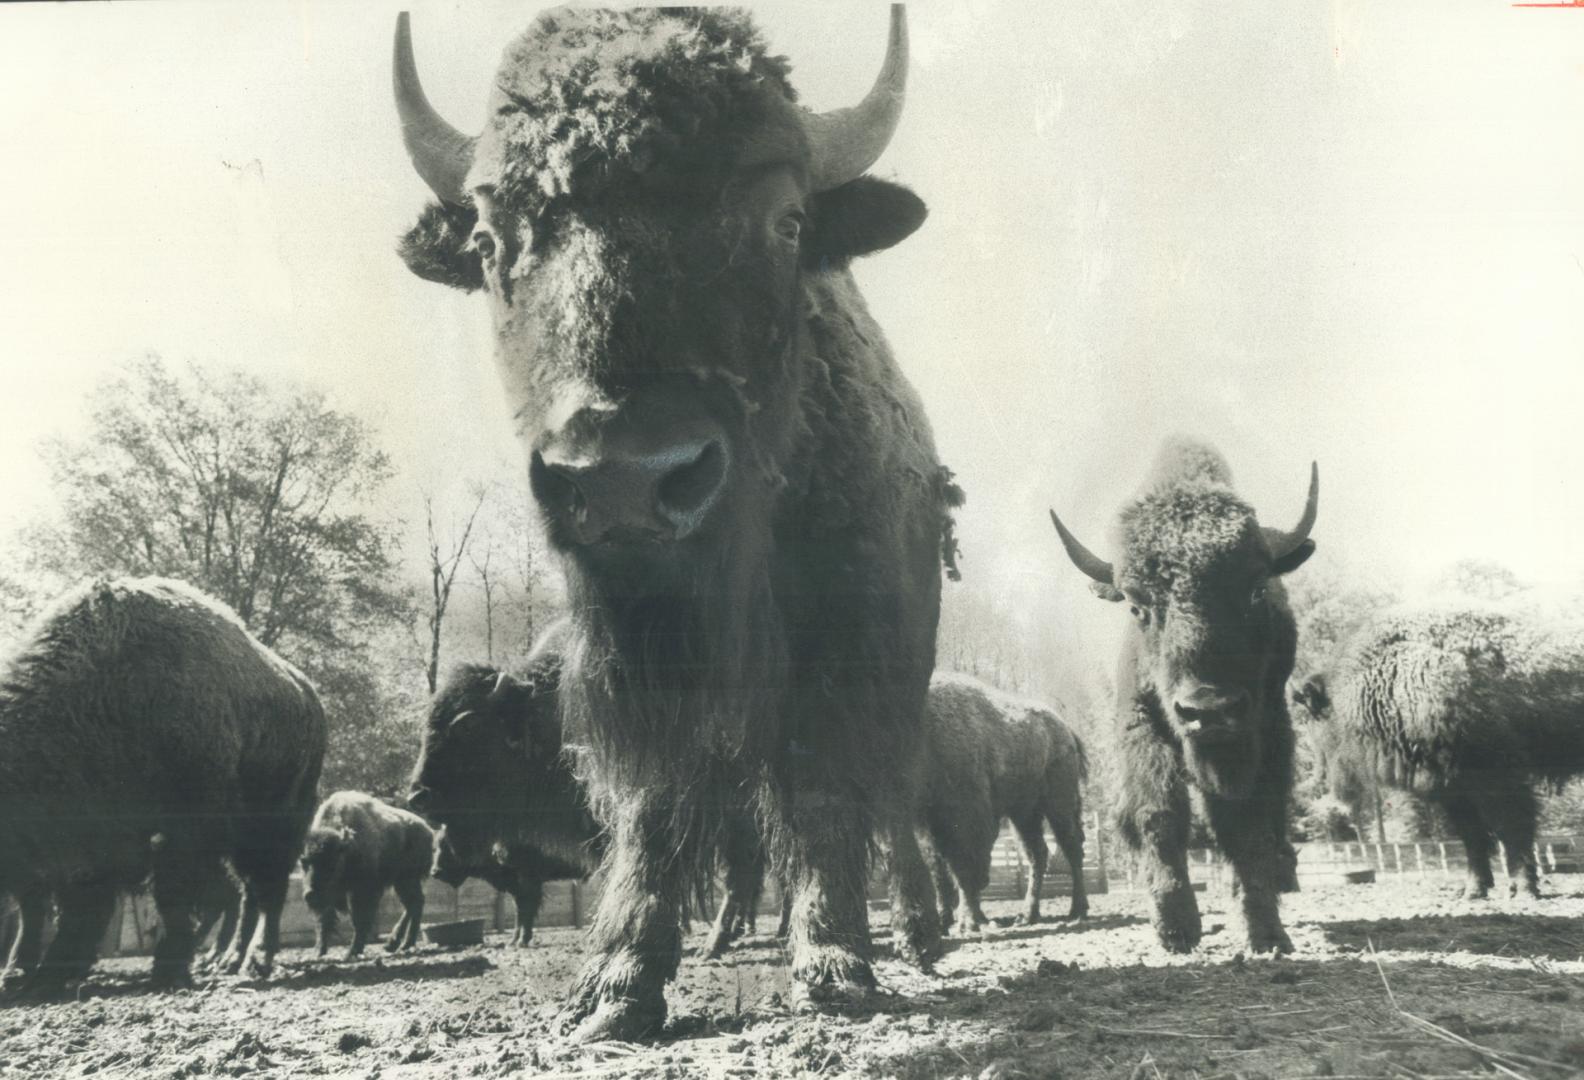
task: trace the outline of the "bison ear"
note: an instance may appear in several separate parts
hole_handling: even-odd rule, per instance
[[[814,196],[814,224],[803,246],[804,258],[815,265],[843,264],[849,259],[889,248],[912,234],[923,223],[928,209],[919,197],[905,187],[870,177],[861,177],[834,189]]]
[[[427,206],[414,226],[401,238],[398,252],[411,271],[421,278],[468,291],[479,290],[484,284],[480,257],[470,246],[477,215],[473,209],[434,202]]]
[[[1089,586],[1092,593],[1102,599],[1113,602],[1118,602],[1125,598],[1122,591],[1111,584],[1098,581],[1090,581]]]
[[[1291,551],[1273,561],[1271,572],[1273,576],[1280,576],[1298,568],[1314,553],[1316,546],[1313,540],[1305,539]]]

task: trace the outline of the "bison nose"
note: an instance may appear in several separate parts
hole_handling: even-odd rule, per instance
[[[636,448],[607,444],[597,456],[554,445],[532,455],[530,482],[534,497],[549,514],[567,524],[578,542],[619,541],[676,541],[693,534],[704,522],[721,495],[727,477],[728,455],[724,439],[711,436],[651,447]]]
[[[1223,728],[1242,718],[1250,703],[1250,693],[1242,689],[1229,691],[1202,685],[1174,699],[1174,710],[1180,727],[1191,736],[1207,734]]]

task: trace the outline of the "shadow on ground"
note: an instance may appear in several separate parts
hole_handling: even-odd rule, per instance
[[[1543,956],[1558,960],[1584,959],[1584,926],[1575,918],[1497,912],[1479,915],[1438,915],[1318,923],[1323,933],[1333,943],[1367,950],[1371,945],[1381,952],[1462,952],[1518,958]]]

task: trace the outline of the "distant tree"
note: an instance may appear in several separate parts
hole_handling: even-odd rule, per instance
[[[443,550],[436,528],[432,498],[425,494],[424,501],[428,543],[431,602],[427,621],[430,634],[426,676],[429,692],[433,695],[437,686],[443,626],[460,562],[466,553],[475,522],[486,498],[486,489],[479,487],[474,490],[475,501],[458,538],[447,541]]]
[[[1481,601],[1500,601],[1529,588],[1513,571],[1494,560],[1469,558],[1456,562],[1441,574],[1436,582],[1438,590]]]
[[[397,540],[400,523],[380,501],[393,468],[364,420],[334,408],[314,389],[270,383],[241,370],[188,365],[176,371],[152,354],[132,362],[89,394],[87,431],[79,438],[53,438],[41,448],[61,510],[59,518],[24,529],[12,554],[26,571],[8,575],[0,594],[7,616],[25,613],[84,576],[159,575],[183,579],[229,605],[259,639],[302,668],[320,689],[331,724],[325,781],[363,775],[373,787],[377,761],[394,770],[387,787],[406,769],[389,763],[412,750],[399,693],[377,675],[412,617],[411,595],[398,578]]]

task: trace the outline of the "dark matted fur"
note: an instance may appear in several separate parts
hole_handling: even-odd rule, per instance
[[[894,939],[903,954],[922,963],[939,941],[932,891],[912,830],[922,773],[920,719],[933,661],[942,561],[956,558],[949,511],[962,497],[938,462],[923,408],[897,366],[845,267],[852,257],[900,241],[924,219],[923,203],[902,187],[865,177],[823,192],[810,191],[810,149],[782,60],[769,54],[746,12],[676,8],[547,13],[506,53],[468,182],[473,206],[427,213],[402,248],[415,272],[468,286],[477,272],[495,311],[498,361],[553,546],[565,569],[573,619],[564,652],[560,707],[567,738],[590,747],[578,764],[613,843],[587,964],[562,1019],[583,1038],[640,1037],[665,1019],[663,988],[680,962],[679,911],[722,847],[725,824],[750,812],[796,894],[790,946],[795,982],[816,998],[872,988],[865,883],[874,836],[892,845]],[[718,431],[731,466],[706,524],[683,542],[615,548],[579,541],[573,522],[552,508],[535,461],[552,441],[677,411]]]
[[[1584,625],[1549,620],[1537,614],[1463,605],[1402,605],[1374,614],[1346,643],[1333,671],[1308,679],[1293,695],[1309,714],[1336,724],[1336,736],[1352,746],[1380,781],[1425,795],[1445,811],[1468,856],[1467,896],[1485,897],[1493,885],[1494,838],[1502,841],[1511,891],[1539,895],[1534,849],[1537,810],[1535,784],[1556,788],[1584,772]]]
[[[1088,774],[1088,758],[1082,742],[1049,707],[1011,697],[963,675],[936,674],[925,711],[929,763],[923,825],[937,858],[936,873],[944,923],[956,909],[960,932],[975,933],[987,924],[979,899],[989,880],[992,851],[1003,820],[1010,819],[1032,868],[1022,921],[1032,925],[1040,920],[1040,893],[1048,857],[1043,828],[1048,821],[1074,880],[1068,917],[1083,918],[1089,909],[1083,876],[1084,842],[1082,784]]]
[[[1286,827],[1293,769],[1293,736],[1284,687],[1295,660],[1297,629],[1278,576],[1300,565],[1313,549],[1311,540],[1277,560],[1252,508],[1232,491],[1230,470],[1217,450],[1200,443],[1175,438],[1164,445],[1142,493],[1121,510],[1116,531],[1115,585],[1096,590],[1106,599],[1128,602],[1135,621],[1124,642],[1117,675],[1120,834],[1138,856],[1154,902],[1154,922],[1161,941],[1171,951],[1190,951],[1200,939],[1201,922],[1187,872],[1190,788],[1196,791],[1216,841],[1234,868],[1251,949],[1291,951],[1278,911],[1278,893],[1296,885]],[[1202,687],[1246,695],[1244,710],[1214,738],[1189,735],[1175,704],[1180,694]]]
[[[354,930],[347,957],[359,956],[372,934],[380,900],[387,888],[393,888],[405,910],[385,944],[390,952],[415,946],[424,908],[423,882],[435,861],[434,833],[420,817],[361,792],[344,791],[332,794],[318,807],[303,847],[304,901],[318,917],[317,955],[324,956],[338,911],[349,911]]]
[[[251,637],[233,612],[181,582],[150,578],[92,582],[65,595],[29,629],[0,672],[0,887],[42,914],[44,897],[52,893],[60,910],[57,936],[38,963],[37,934],[22,934],[13,966],[44,987],[87,975],[120,890],[136,888],[150,877],[163,928],[153,959],[156,981],[184,983],[194,948],[193,916],[223,859],[230,859],[245,888],[242,922],[226,966],[268,970],[275,952],[289,875],[312,813],[327,734],[318,696],[302,674]]]
[[[563,631],[554,629],[538,643],[524,670],[512,675],[481,665],[461,665],[451,672],[433,698],[413,782],[412,805],[443,830],[435,875],[454,886],[475,875],[513,896],[518,912],[517,944],[528,945],[546,881],[582,880],[598,868],[608,846],[607,835],[590,811],[585,790],[574,774],[571,753],[564,753],[557,690],[562,657],[553,648]]]

